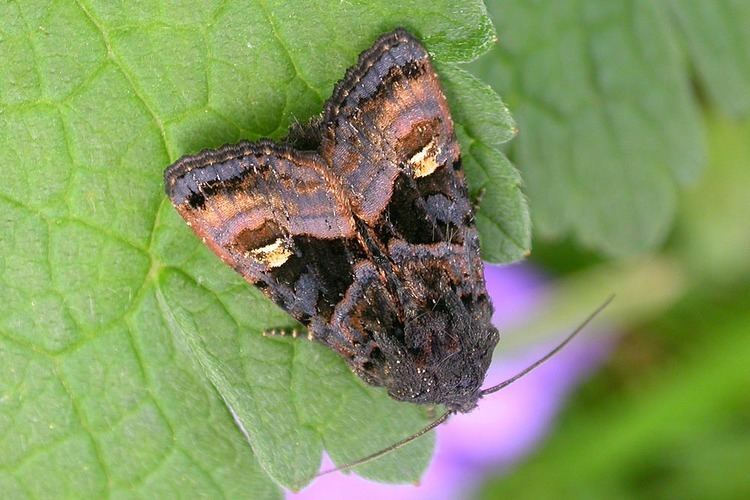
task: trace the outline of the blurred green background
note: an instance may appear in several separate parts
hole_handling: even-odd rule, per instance
[[[531,261],[554,275],[552,306],[511,338],[535,339],[542,332],[553,332],[585,314],[610,291],[618,295],[607,314],[619,335],[615,350],[601,371],[576,392],[543,445],[513,470],[488,480],[478,495],[482,498],[750,498],[750,120],[748,114],[750,90],[750,2],[598,2],[594,1],[514,2],[500,0],[487,2],[500,39],[498,46],[471,67],[501,94],[519,123],[520,133],[508,152],[527,182],[536,230]],[[639,143],[620,143],[629,111],[656,95],[646,129],[669,130],[683,117],[660,108],[659,87],[669,90],[670,76],[648,68],[643,89],[634,84],[637,63],[649,54],[622,48],[639,44],[641,50],[659,36],[666,37],[678,62],[676,71],[688,84],[670,88],[675,93],[686,91],[690,101],[683,104],[697,112],[701,144],[692,154],[701,173],[674,188],[674,209],[658,210],[642,201],[651,217],[663,217],[663,234],[642,244],[608,243],[624,237],[616,226],[618,213],[610,213],[609,227],[588,238],[585,223],[573,222],[558,232],[544,228],[554,222],[555,206],[538,210],[534,180],[537,170],[551,169],[545,160],[575,171],[575,160],[619,164],[636,169],[647,164],[648,148],[639,152]],[[559,70],[530,91],[526,80],[540,60]],[[573,156],[557,149],[556,133],[560,133],[588,152]],[[678,144],[659,139],[664,153],[650,169],[669,162]],[[580,124],[583,109],[605,117],[600,124]],[[591,140],[599,125],[615,139],[609,144]],[[597,59],[577,60],[586,51],[597,54]],[[620,189],[615,181],[603,191]],[[570,100],[577,103],[568,115]]]

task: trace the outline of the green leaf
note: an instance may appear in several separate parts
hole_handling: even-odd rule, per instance
[[[448,99],[453,103],[453,115],[462,149],[463,161],[473,198],[482,199],[476,217],[476,222],[481,234],[482,255],[485,260],[496,262],[509,262],[518,260],[528,254],[531,244],[530,218],[526,200],[521,190],[521,177],[501,151],[502,145],[515,135],[516,129],[509,112],[497,94],[488,86],[465,71],[454,66],[438,65]]]
[[[742,0],[716,0],[709,2],[698,0],[672,0],[669,4],[681,30],[688,51],[702,84],[710,97],[726,113],[736,117],[746,115],[750,110],[750,32],[746,29],[750,24],[750,3]]]
[[[219,261],[188,229],[163,196],[162,171],[180,155],[242,138],[282,137],[289,125],[319,113],[335,82],[380,33],[402,25],[416,33],[446,69],[446,84],[465,144],[468,178],[487,186],[487,206],[482,208],[480,224],[488,258],[515,259],[528,247],[528,225],[516,173],[497,150],[500,139],[510,138],[510,118],[494,94],[450,65],[479,56],[492,43],[495,34],[481,2],[434,1],[356,3],[241,1],[116,3],[90,0],[0,4],[0,161],[5,168],[0,191],[0,376],[0,490],[14,497],[181,496],[279,498],[279,485],[299,489],[317,472],[323,448],[340,464],[359,458],[411,433],[428,421],[423,408],[394,402],[381,390],[364,385],[333,352],[304,340],[261,338],[262,329],[292,325],[290,318]],[[385,481],[414,483],[427,465],[433,442],[428,436],[377,462],[356,469],[359,474]]]
[[[615,256],[654,248],[664,240],[674,216],[677,186],[694,178],[704,163],[705,148],[700,116],[691,93],[689,76],[664,9],[659,3],[646,0],[603,2],[599,0],[539,0],[527,2],[496,0],[491,3],[500,41],[494,51],[473,68],[503,95],[517,120],[520,132],[513,153],[526,182],[536,231],[547,239],[573,233],[584,244]]]

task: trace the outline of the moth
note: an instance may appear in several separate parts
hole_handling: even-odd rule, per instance
[[[497,390],[501,386],[480,390],[500,333],[491,323],[493,309],[486,289],[474,213],[461,164],[461,154],[448,104],[426,49],[407,31],[400,28],[379,38],[337,84],[320,117],[305,126],[294,126],[283,141],[240,142],[179,159],[165,171],[165,189],[174,206],[194,232],[225,262],[308,328],[309,336],[337,352],[364,382],[386,388],[390,396],[400,401],[445,406],[448,411],[423,432],[445,420],[450,413],[472,411],[483,394]]]

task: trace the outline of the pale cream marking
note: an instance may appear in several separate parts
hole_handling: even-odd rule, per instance
[[[284,245],[284,240],[279,238],[271,244],[248,251],[247,255],[273,268],[283,265],[289,258],[293,252]]]
[[[408,162],[414,169],[414,176],[418,178],[430,175],[436,170],[439,165],[436,160],[439,152],[435,147],[435,141],[433,139],[410,159]]]

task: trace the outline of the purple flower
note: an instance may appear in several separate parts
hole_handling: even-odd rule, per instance
[[[488,472],[496,472],[508,467],[529,453],[545,435],[568,392],[603,360],[609,349],[609,343],[586,336],[578,339],[549,361],[507,388],[482,400],[478,408],[471,413],[454,415],[448,422],[437,429],[436,451],[432,462],[419,485],[390,485],[371,482],[353,474],[335,473],[319,478],[302,492],[286,494],[288,499],[301,500],[325,499],[329,500],[348,499],[354,491],[361,500],[387,498],[394,500],[428,499],[443,500],[462,498],[475,487]],[[526,263],[509,266],[485,265],[487,287],[496,310],[492,320],[501,330],[518,323],[544,306],[544,278]],[[522,355],[509,359],[501,357],[494,361],[486,377],[486,386],[494,385],[518,372],[546,353],[554,345],[537,345]],[[323,468],[328,470],[333,463],[325,456]]]

